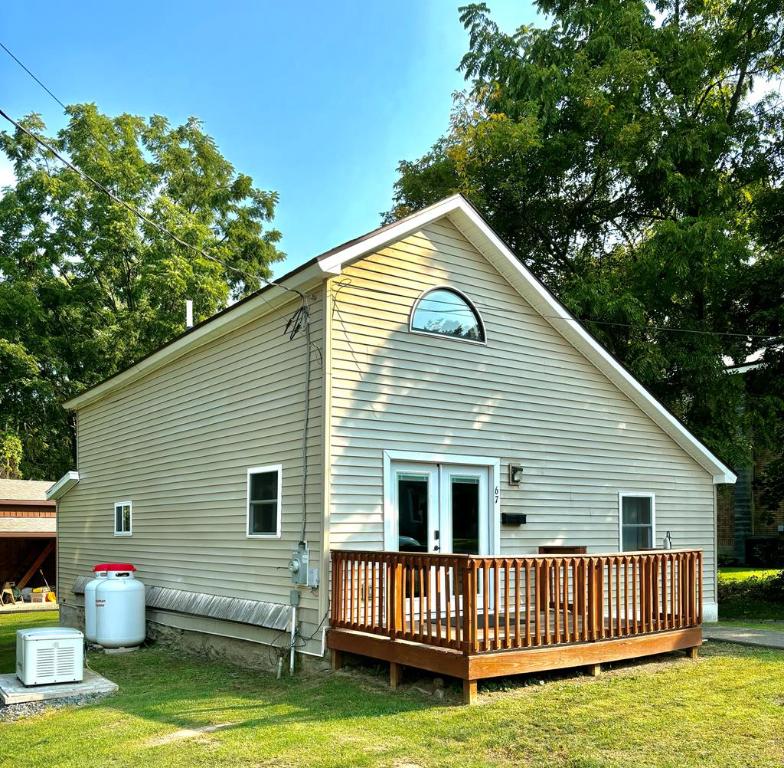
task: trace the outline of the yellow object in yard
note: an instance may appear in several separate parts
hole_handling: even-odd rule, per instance
[[[48,602],[52,602],[52,603],[56,602],[56,596],[55,592],[51,591],[49,591],[46,596],[46,601]]]

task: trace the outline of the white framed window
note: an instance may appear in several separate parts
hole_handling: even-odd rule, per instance
[[[114,536],[132,536],[132,501],[128,500],[126,501],[119,501],[114,503]]]
[[[282,465],[271,465],[269,466],[249,468],[247,472],[247,536],[253,538],[279,538],[281,534],[282,484]]]
[[[417,300],[412,309],[408,327],[411,332],[439,336],[482,344],[486,343],[485,327],[477,309],[465,294],[455,288],[444,286],[426,290]]]
[[[619,492],[619,523],[620,545],[621,551],[636,551],[653,548],[655,540],[655,494],[651,492],[635,491]]]

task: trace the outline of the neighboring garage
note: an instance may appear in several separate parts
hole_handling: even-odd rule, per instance
[[[48,481],[13,480],[0,478],[0,586],[6,587],[8,583],[14,583],[18,589],[43,587],[47,585],[54,589],[56,576],[56,502],[46,500],[46,490],[53,484]],[[8,591],[3,592],[3,603],[10,599]]]

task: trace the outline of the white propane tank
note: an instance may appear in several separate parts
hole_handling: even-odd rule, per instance
[[[86,583],[84,590],[85,616],[85,637],[88,642],[96,642],[96,627],[95,594],[98,584],[107,577],[107,572],[108,564],[103,563],[94,565],[93,570],[95,577]]]
[[[134,577],[135,567],[128,563],[108,564],[107,577],[97,585],[95,598],[96,612],[96,642],[106,648],[132,647],[141,644],[146,637],[145,614],[145,585]]]

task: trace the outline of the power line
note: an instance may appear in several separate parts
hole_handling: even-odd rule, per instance
[[[539,316],[548,319],[580,323],[591,323],[629,328],[634,330],[647,331],[672,332],[713,336],[727,336],[742,339],[763,339],[775,341],[782,339],[781,335],[747,333],[739,331],[721,331],[693,329],[679,327],[629,323],[601,320],[593,318],[581,318],[570,316],[536,314]],[[356,284],[349,278],[343,278],[340,284],[340,289],[354,289],[391,297],[398,299],[402,296],[397,292]],[[434,304],[444,304],[445,308],[433,310],[436,312],[446,314],[466,314],[466,310],[456,309],[447,302],[437,299],[428,299]],[[489,308],[477,303],[477,308],[484,312]],[[419,293],[418,289],[410,289],[415,293]]]
[[[294,338],[299,330],[304,327],[305,337],[306,370],[304,398],[305,402],[305,415],[302,434],[302,518],[301,541],[305,540],[307,525],[307,449],[310,413],[311,356],[312,350],[310,321],[307,300],[303,292],[268,279],[260,275],[252,275],[224,262],[201,249],[183,240],[170,230],[154,221],[137,208],[116,195],[103,184],[72,163],[46,142],[12,118],[0,108],[0,115],[19,130],[27,135],[42,147],[48,151],[67,167],[107,196],[114,202],[130,212],[162,234],[169,237],[181,246],[213,262],[246,278],[257,279],[300,297],[301,305],[287,323],[286,331],[290,333],[290,341]],[[258,294],[266,302],[263,295]]]
[[[136,208],[113,194],[109,189],[64,158],[52,147],[0,110],[3,117],[32,138],[70,168],[111,198],[116,203],[126,208],[163,234],[167,235],[183,247],[188,248],[202,256],[246,278],[259,279],[270,285],[276,285],[286,290],[290,289],[262,276],[245,272],[224,262],[196,247],[182,240],[169,230],[153,221]],[[67,105],[22,61],[5,44],[0,41],[0,47],[67,113]],[[108,150],[105,144],[98,138],[99,143]],[[301,295],[298,291],[291,291]]]
[[[593,318],[581,318],[543,315],[546,319],[563,320],[575,322],[628,328],[638,330],[651,330],[659,332],[665,332],[688,333],[700,335],[742,338],[777,340],[782,337],[774,335],[757,334],[738,332],[727,332],[652,325],[646,324],[642,325],[612,321],[601,320]],[[163,231],[183,246],[195,250],[206,258],[213,260],[223,266],[247,277],[251,276],[209,255],[177,238],[174,234],[152,222],[130,206],[112,195],[106,188],[101,189],[118,202],[131,210],[160,231]],[[0,47],[59,105],[67,112],[67,106],[6,46],[0,41]],[[254,276],[272,285],[278,285],[285,290],[291,290],[260,276]],[[23,130],[45,146],[38,138],[11,120],[19,128]],[[458,313],[463,311],[451,309],[441,311]],[[54,150],[48,147],[51,152],[65,163]],[[348,287],[349,281],[340,287]],[[73,165],[69,166],[81,174]],[[362,290],[376,290],[363,287]],[[97,185],[98,183],[88,178],[91,182]],[[2,113],[9,120],[8,116]]]
[[[27,67],[7,46],[0,41],[0,47],[46,92],[50,95],[52,99],[58,103],[65,111],[68,107]]]
[[[250,273],[228,264],[198,247],[187,242],[165,227],[156,222],[136,207],[119,197],[103,184],[75,165],[47,142],[9,116],[5,111],[0,108],[0,117],[2,117],[32,139],[49,152],[67,167],[104,194],[117,204],[126,209],[160,233],[170,238],[181,246],[192,251],[198,255],[246,278],[256,279],[296,294],[304,301],[304,295],[296,289],[290,288],[260,275]]]
[[[660,332],[688,333],[700,335],[742,338],[777,340],[781,337],[774,335],[757,334],[738,332],[727,332],[652,325],[647,324],[641,325],[616,321],[609,321],[592,318],[583,318],[542,315],[548,319],[561,320],[617,327],[623,327],[638,330],[650,330]],[[246,277],[251,276],[211,256],[181,240],[177,236],[153,222],[131,206],[112,195],[108,189],[104,188],[85,174],[81,174],[98,186],[113,199],[131,210],[150,224],[174,239],[181,245],[196,251],[203,256]],[[0,47],[58,104],[67,112],[67,106],[6,46],[0,41]],[[43,146],[48,146],[16,122],[11,120],[16,126],[30,135]],[[52,153],[80,174],[81,172],[58,155],[51,147],[47,147]],[[272,285],[278,285],[285,290],[291,290],[260,276],[254,276]],[[440,310],[446,313],[460,313],[464,310],[452,309]],[[4,117],[9,120],[8,116],[0,110]],[[348,287],[349,281],[340,287]],[[434,303],[442,303],[437,300],[430,300]],[[362,287],[362,290],[376,290]]]
[[[299,296],[301,303],[299,308],[289,320],[285,328],[291,341],[304,326],[305,336],[306,359],[305,394],[305,414],[302,438],[302,515],[301,541],[305,541],[307,522],[307,481],[308,475],[307,446],[310,416],[310,391],[312,346],[309,310],[305,296],[302,292],[288,287],[259,275],[251,275],[222,261],[198,248],[184,241],[169,230],[153,221],[136,208],[113,194],[110,190],[64,158],[51,147],[0,110],[0,114],[48,150],[62,162],[105,194],[116,203],[124,207],[163,234],[167,235],[180,245],[193,251],[207,259],[219,264],[225,269],[231,270],[246,278],[258,279]],[[0,41],[0,47],[67,113],[67,106],[14,54]],[[99,143],[109,152],[108,148],[98,137]],[[263,294],[258,294],[265,301]]]

